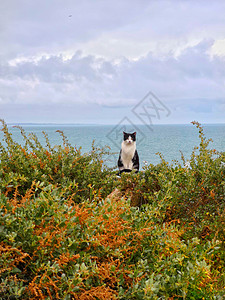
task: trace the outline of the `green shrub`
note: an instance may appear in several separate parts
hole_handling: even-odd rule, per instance
[[[76,147],[71,146],[62,131],[58,131],[62,137],[63,141],[63,146],[59,145],[52,147],[49,142],[47,134],[43,132],[46,142],[46,148],[42,145],[34,134],[30,134],[28,138],[22,127],[17,126],[23,136],[25,143],[24,148],[12,139],[12,135],[9,131],[7,126],[2,119],[2,130],[4,134],[4,145],[0,142],[0,168],[1,188],[3,192],[12,196],[16,188],[20,195],[24,195],[31,186],[33,181],[41,182],[43,186],[47,186],[52,183],[55,186],[59,186],[66,191],[68,195],[74,195],[77,202],[94,197],[93,193],[104,197],[112,190],[112,182],[107,180],[111,173],[110,170],[103,166],[102,156],[108,151],[102,149],[98,149],[93,146],[91,153],[81,154],[81,148],[77,149]]]
[[[177,162],[170,165],[163,159],[157,166],[150,165],[137,174],[122,174],[121,179],[116,179],[114,173],[103,167],[104,150],[93,148],[91,153],[85,154],[70,145],[61,131],[63,146],[51,147],[46,135],[46,147],[40,144],[33,134],[29,139],[21,127],[20,129],[25,141],[25,146],[21,146],[13,140],[5,123],[3,123],[4,141],[0,147],[0,299],[77,299],[82,300],[101,299],[130,299],[224,299],[225,264],[224,229],[224,171],[225,155],[208,149],[209,140],[205,139],[201,126],[196,122],[200,137],[200,146],[192,152],[188,168],[183,156],[183,165]]]
[[[163,296],[166,300],[175,295],[185,298],[190,299],[189,295],[195,295],[195,299],[209,299],[215,294],[211,287],[212,273],[209,262],[217,250],[218,242],[202,245],[197,238],[185,241],[180,238],[183,233],[183,229],[179,229],[172,223],[157,225],[152,220],[153,211],[150,205],[141,210],[131,207],[125,199],[114,201],[107,199],[101,202],[85,202],[81,205],[76,204],[71,200],[67,201],[61,191],[50,186],[43,188],[38,197],[35,196],[35,189],[41,187],[34,184],[28,195],[21,200],[15,198],[12,200],[2,195],[1,200],[1,226],[0,245],[1,257],[0,261],[2,282],[0,288],[0,295],[15,295],[24,299],[84,299],[87,294],[94,296],[97,291],[109,300],[115,296],[119,299],[158,299]]]

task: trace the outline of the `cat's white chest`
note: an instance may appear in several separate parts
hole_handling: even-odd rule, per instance
[[[123,142],[122,145],[121,159],[123,163],[125,169],[131,169],[133,168],[133,164],[132,159],[133,159],[136,148],[136,147],[135,143],[129,144],[127,144]]]

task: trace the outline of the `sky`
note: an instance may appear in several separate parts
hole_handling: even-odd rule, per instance
[[[221,0],[113,0],[78,0],[0,0],[0,118],[9,123],[77,123],[116,124],[125,118],[134,123],[171,124],[189,123],[194,120],[204,123],[225,123],[225,1]],[[144,114],[149,117],[144,120]]]

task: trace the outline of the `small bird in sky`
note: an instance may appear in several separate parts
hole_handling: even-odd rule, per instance
[[[69,17],[72,17],[72,15],[69,15]]]

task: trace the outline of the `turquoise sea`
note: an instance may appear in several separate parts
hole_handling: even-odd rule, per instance
[[[168,163],[174,160],[181,161],[181,150],[187,160],[189,158],[194,147],[200,144],[198,129],[193,125],[155,125],[150,128],[144,125],[82,125],[40,124],[36,125],[26,124],[22,126],[28,134],[32,132],[37,135],[38,138],[41,143],[45,144],[45,140],[42,131],[46,132],[52,145],[62,144],[62,140],[60,134],[55,131],[62,130],[67,137],[71,145],[78,147],[82,146],[82,152],[87,152],[91,151],[91,146],[94,139],[96,147],[101,147],[106,145],[110,146],[111,150],[114,154],[106,158],[106,164],[112,166],[116,164],[123,136],[122,132],[125,131],[130,132],[137,131],[137,149],[139,154],[141,167],[142,165],[151,163],[156,164],[161,161],[156,153],[161,152]],[[219,151],[225,151],[225,124],[209,124],[203,125],[205,136],[208,138],[212,138],[213,142],[210,143],[210,147]],[[18,128],[14,128],[13,125],[9,125],[9,129],[13,137],[18,143],[23,144],[23,139]],[[0,132],[0,140],[2,140],[3,136],[2,132]]]

